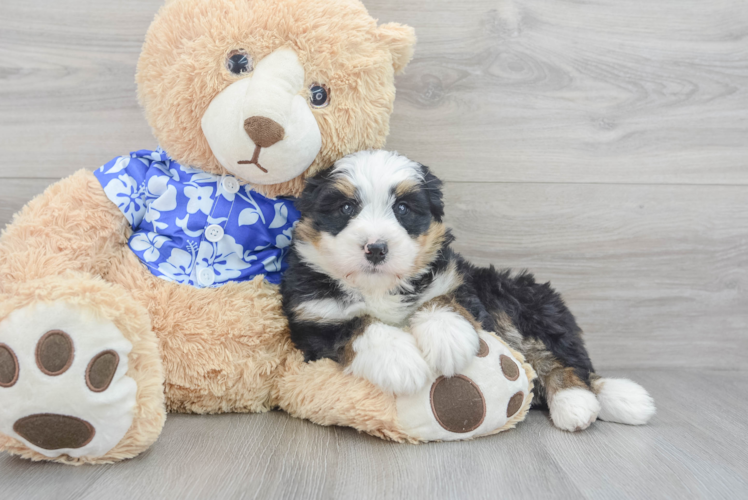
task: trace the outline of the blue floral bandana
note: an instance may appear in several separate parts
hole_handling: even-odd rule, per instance
[[[134,230],[128,244],[153,274],[167,280],[191,285],[201,288],[215,286],[231,281],[245,281],[263,273],[267,281],[277,284],[287,266],[286,257],[293,227],[300,215],[290,199],[271,199],[254,192],[231,176],[220,176],[183,166],[173,160],[160,148],[155,151],[142,150],[112,160],[94,172],[109,199],[118,206]]]

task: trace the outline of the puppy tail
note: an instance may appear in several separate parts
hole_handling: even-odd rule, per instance
[[[606,421],[634,425],[642,425],[647,423],[656,412],[654,400],[642,386],[628,379],[602,378],[597,377],[592,380],[592,387],[602,408],[597,418]]]

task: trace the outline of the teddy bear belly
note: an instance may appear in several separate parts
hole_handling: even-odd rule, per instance
[[[166,281],[153,275],[126,246],[104,279],[125,287],[149,311],[153,330],[158,339],[165,373],[165,389],[167,410],[174,412],[201,413],[266,411],[274,406],[271,396],[271,389],[287,356],[292,349],[277,287],[258,277],[251,281],[224,284],[220,287],[203,289]]]

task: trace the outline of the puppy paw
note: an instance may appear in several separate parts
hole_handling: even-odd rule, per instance
[[[411,394],[417,391],[429,382],[432,378],[432,373],[416,345],[414,338],[409,334],[397,328],[380,323],[375,323],[367,328],[364,334],[355,340],[352,345],[355,355],[346,372],[366,379],[388,392],[396,394]]]
[[[602,408],[599,416],[601,420],[632,425],[642,425],[647,423],[656,411],[654,400],[642,386],[630,380],[624,379],[613,379],[603,378],[595,381],[594,386],[597,392],[597,397]]]
[[[594,393],[586,389],[579,387],[572,387],[574,388],[564,389],[559,391],[554,394],[549,405],[551,418],[554,424],[557,428],[571,432],[583,430],[590,426],[596,420],[601,408],[601,407]]]
[[[456,375],[463,371],[478,353],[480,345],[480,339],[472,324],[462,316],[447,308],[434,307],[421,310],[414,315],[411,324],[411,332],[426,361],[435,373],[449,377]]]

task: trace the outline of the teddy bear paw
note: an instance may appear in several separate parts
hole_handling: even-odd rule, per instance
[[[132,425],[137,389],[135,381],[127,376],[128,358],[132,345],[112,322],[95,316],[91,312],[67,303],[38,303],[13,312],[0,323],[0,398],[3,403],[0,407],[0,432],[20,441],[35,451],[49,457],[57,457],[64,454],[74,457],[103,455],[117,445]]]
[[[511,350],[493,334],[480,331],[477,350],[468,366],[458,374],[451,377],[441,376],[412,395],[397,397],[398,422],[410,437],[426,441],[445,441],[469,439],[502,431],[511,428],[524,417],[531,403],[534,372],[515,358]]]

